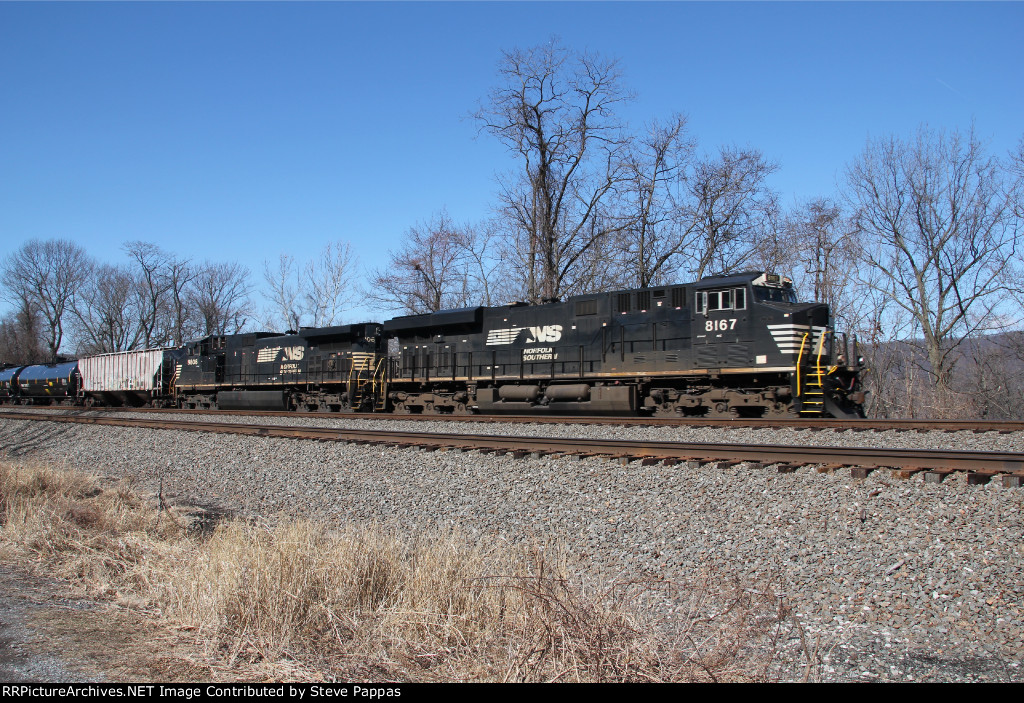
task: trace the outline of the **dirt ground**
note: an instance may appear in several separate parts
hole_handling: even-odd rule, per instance
[[[68,596],[68,586],[56,580],[37,578],[11,564],[0,564],[0,681],[17,683],[90,682],[137,682],[156,681],[179,682],[224,680],[228,678],[203,663],[204,657],[192,638],[183,633],[168,632],[166,627],[155,625],[142,614],[129,612],[106,603],[83,600]]]

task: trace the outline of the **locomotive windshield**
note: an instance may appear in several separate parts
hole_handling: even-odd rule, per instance
[[[754,297],[759,301],[790,303],[798,303],[795,293],[792,288],[758,286],[754,285],[753,288]]]
[[[752,290],[755,300],[763,302],[798,303],[793,287],[791,279],[777,274],[761,274],[757,279],[752,281]]]

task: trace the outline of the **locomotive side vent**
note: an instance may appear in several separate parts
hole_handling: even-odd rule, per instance
[[[597,314],[597,299],[592,299],[588,300],[577,301],[576,306],[576,316],[593,315]]]

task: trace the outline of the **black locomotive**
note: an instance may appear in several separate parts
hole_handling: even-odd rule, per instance
[[[382,386],[385,357],[381,352],[381,327],[377,322],[321,328],[305,328],[297,334],[279,335],[265,332],[223,336],[211,336],[186,346],[186,354],[179,361],[174,384],[179,406],[190,408],[258,409],[314,411],[373,410],[385,400]]]
[[[752,272],[706,278],[692,283],[572,297],[564,302],[477,307],[395,318],[385,322],[302,329],[285,335],[264,332],[207,337],[178,349],[139,351],[80,360],[83,379],[78,398],[194,408],[256,409],[459,414],[467,413],[632,414],[714,417],[808,416],[863,417],[864,394],[859,384],[864,362],[832,329],[827,304],[797,302],[790,281],[778,275]],[[0,374],[0,395],[19,403],[18,373]]]
[[[714,417],[803,415],[861,418],[864,397],[859,379],[863,363],[834,337],[826,304],[797,302],[790,282],[782,276],[753,272],[706,278],[696,283],[572,297],[565,302],[470,308],[396,318],[386,322],[303,330],[283,336],[258,333],[208,338],[191,344],[174,381],[178,404],[187,407],[436,413],[660,414]]]
[[[695,283],[572,297],[564,302],[533,306],[521,304],[488,308],[480,307],[392,319],[383,325],[385,334],[398,340],[399,352],[387,376],[389,406],[400,412],[446,412],[588,414],[619,415],[641,413],[715,417],[791,415],[861,417],[864,397],[859,385],[862,362],[834,338],[827,304],[797,302],[789,280],[776,275],[753,272],[705,278]]]

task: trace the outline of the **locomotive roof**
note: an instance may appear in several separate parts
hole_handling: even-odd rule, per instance
[[[405,331],[424,328],[453,326],[458,325],[471,325],[478,324],[482,318],[482,306],[449,310],[431,313],[394,318],[383,323],[384,332],[399,331]]]
[[[367,328],[379,326],[378,322],[367,322],[347,325],[340,325],[320,328],[306,327],[299,328],[298,336],[310,339],[337,338],[343,338],[360,337],[365,335]]]
[[[764,272],[760,271],[746,271],[744,272],[707,276],[690,285],[697,287],[713,286],[715,287],[749,283],[762,276]]]
[[[422,314],[397,317],[383,323],[383,331],[388,332],[401,331],[466,324],[476,324],[484,307],[467,307]],[[688,286],[702,288],[748,284],[765,274],[763,271],[745,271],[734,273],[706,276],[695,282],[674,283],[663,285],[591,293],[571,296],[562,301],[538,304],[532,307],[538,307],[549,304],[556,305],[582,299],[591,299],[598,296],[637,291],[658,290]],[[489,309],[521,307],[528,304],[519,301],[502,306],[493,306]]]

